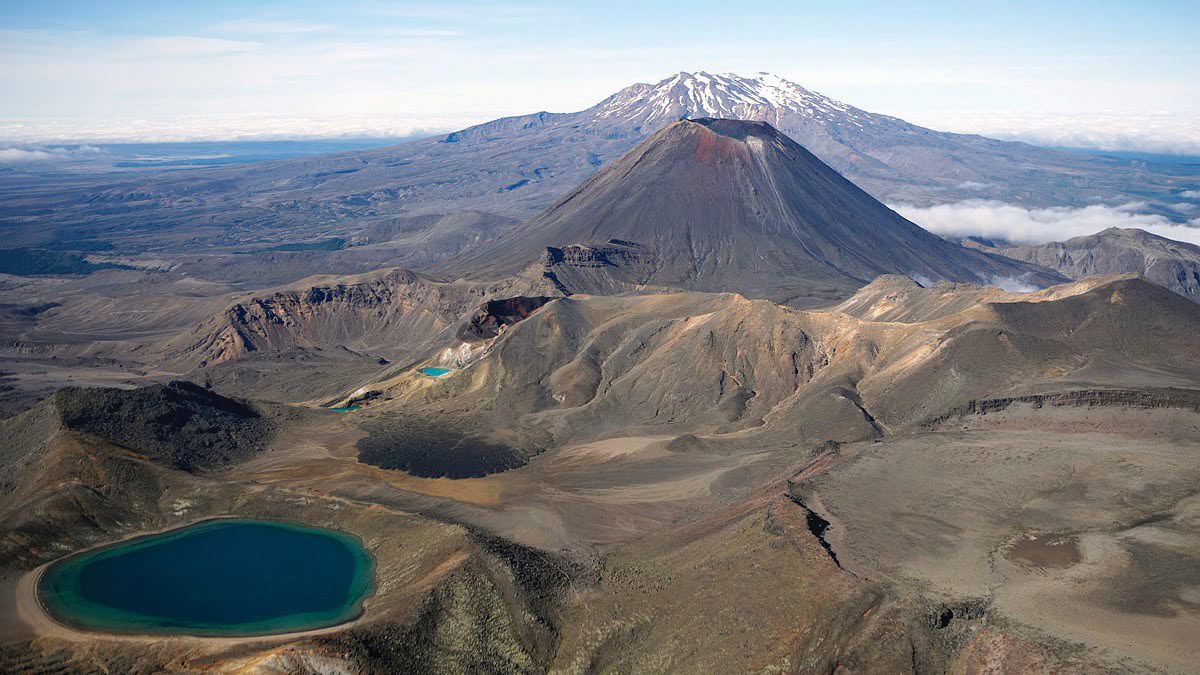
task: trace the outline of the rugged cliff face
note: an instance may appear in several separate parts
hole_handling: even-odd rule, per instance
[[[343,348],[392,360],[413,354],[435,343],[443,332],[484,301],[516,291],[541,289],[550,285],[537,279],[527,282],[521,279],[495,283],[456,283],[440,281],[405,270],[393,269],[359,276],[312,280],[304,284],[240,300],[196,330],[200,337],[179,336],[167,342],[167,350],[173,357],[203,368],[235,361],[249,356],[294,350]]]
[[[200,329],[200,339],[182,348],[179,353],[202,367],[228,362],[255,352],[280,351],[296,347],[341,344],[351,347],[387,348],[388,344],[435,334],[451,321],[453,308],[441,292],[441,287],[407,271],[399,270],[366,278],[342,280],[300,289],[288,289],[239,301]]]
[[[518,296],[516,297],[488,301],[478,308],[462,326],[458,332],[458,337],[466,342],[489,340],[498,336],[503,330],[525,319],[554,298],[544,296],[529,297]]]
[[[1045,406],[1070,407],[1117,407],[1148,410],[1153,409],[1176,409],[1200,412],[1200,389],[1151,388],[1136,390],[1114,389],[1092,390],[1078,390],[1049,394],[1039,394],[970,401],[941,414],[922,421],[921,427],[935,429],[964,418],[977,415],[981,416],[1004,411],[1021,404],[1026,404],[1037,410]]]
[[[613,295],[628,292],[655,290],[649,284],[657,267],[657,257],[651,249],[634,242],[611,240],[605,243],[587,245],[573,244],[557,247],[547,247],[539,259],[521,274],[526,277],[542,276],[564,295],[576,294]]]
[[[1200,302],[1200,247],[1158,236],[1135,228],[1123,229],[1114,227],[1095,234],[1041,245],[993,246],[969,240],[963,244],[1056,270],[1074,280],[1094,275],[1134,273],[1180,294],[1195,302]]]

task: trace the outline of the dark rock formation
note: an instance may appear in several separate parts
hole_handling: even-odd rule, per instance
[[[157,385],[131,390],[70,387],[61,389],[54,394],[52,402],[65,428],[99,437],[107,441],[130,449],[154,461],[189,472],[204,471],[244,460],[265,448],[274,432],[276,424],[248,402],[224,397],[190,382],[174,381],[164,385]]]
[[[416,476],[432,478],[442,477],[455,478],[480,477],[518,467],[527,463],[529,456],[537,454],[536,450],[527,452],[448,425],[395,416],[386,416],[377,421],[362,426],[370,434],[357,443],[359,461],[386,469],[405,471]]]
[[[1080,407],[1108,406],[1147,409],[1174,408],[1200,412],[1200,390],[1169,388],[1151,388],[1142,390],[1122,389],[1090,389],[1044,394],[973,400],[935,416],[925,419],[919,426],[926,429],[934,428],[946,422],[971,416],[1001,412],[1016,404],[1027,404],[1035,408],[1047,406]]]
[[[250,356],[294,350],[347,348],[358,353],[371,355],[370,362],[377,363],[380,355],[391,362],[420,349],[486,299],[554,290],[550,283],[542,279],[504,281],[496,283],[444,282],[403,269],[393,268],[356,276],[318,279],[314,282],[247,297],[188,333],[173,338],[164,345],[168,357],[203,368],[230,362]]]
[[[538,296],[532,297],[519,296],[515,297],[488,301],[477,310],[459,330],[458,336],[466,342],[485,340],[496,337],[502,330],[523,320],[554,298],[546,296]]]

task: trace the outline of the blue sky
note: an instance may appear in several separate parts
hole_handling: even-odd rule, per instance
[[[0,2],[0,138],[116,137],[164,138],[402,133],[416,129],[446,129],[507,114],[581,109],[634,81],[656,81],[680,70],[773,72],[851,104],[940,128],[1043,140],[1200,152],[1200,2],[924,2],[916,9],[894,2],[521,2],[70,2]]]

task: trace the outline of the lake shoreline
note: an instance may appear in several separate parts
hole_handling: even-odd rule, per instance
[[[298,521],[272,520],[234,515],[205,516],[182,524],[128,534],[118,539],[82,549],[42,564],[18,578],[15,590],[15,605],[17,617],[39,637],[52,637],[77,642],[91,641],[98,638],[120,642],[147,643],[184,640],[210,646],[233,646],[255,643],[284,641],[333,633],[359,624],[367,618],[368,606],[378,589],[372,578],[370,594],[363,598],[358,614],[349,619],[332,625],[296,631],[268,632],[243,635],[214,635],[117,632],[79,628],[58,620],[45,605],[39,592],[42,578],[51,566],[69,558],[145,537],[149,537],[196,526],[209,522],[227,520],[245,520],[298,525],[308,528],[331,529]],[[377,562],[360,537],[352,533],[339,530],[332,530],[358,541],[374,566]]]

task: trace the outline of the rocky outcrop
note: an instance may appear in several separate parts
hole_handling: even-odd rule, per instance
[[[538,273],[564,295],[578,294],[613,295],[628,292],[655,290],[647,285],[657,267],[657,256],[646,247],[633,241],[611,240],[602,244],[571,244],[560,247],[547,247],[538,261],[523,274]]]
[[[224,466],[241,461],[266,448],[276,429],[275,423],[249,402],[225,397],[186,381],[174,381],[164,385],[155,385],[132,390],[70,387],[58,390],[50,400],[65,429],[99,437],[106,441],[132,450],[158,463],[188,472],[197,472]]]
[[[1092,235],[1038,245],[1028,244],[1010,246],[992,245],[977,241],[967,241],[963,244],[1056,270],[1070,278],[1077,279],[1092,275],[1136,273],[1195,302],[1200,302],[1200,246],[1172,240],[1135,228],[1124,229],[1113,227]]]
[[[405,270],[395,270],[372,278],[343,280],[301,289],[288,289],[238,302],[212,321],[201,339],[182,351],[197,360],[199,367],[219,364],[261,351],[279,351],[293,347],[308,347],[323,344],[355,344],[436,333],[453,320],[452,309],[439,292],[439,286]]]
[[[364,275],[326,279],[239,300],[198,329],[199,337],[192,333],[170,340],[166,348],[170,356],[203,368],[234,361],[256,353],[281,352],[292,349],[330,349],[341,346],[357,352],[385,357],[388,361],[412,354],[434,343],[437,337],[486,300],[527,292],[547,289],[547,282],[518,278],[495,283],[444,282],[398,268]]]
[[[1092,407],[1105,406],[1147,409],[1172,408],[1200,412],[1200,390],[1169,388],[1153,388],[1149,389],[1089,389],[1055,393],[973,400],[938,415],[929,417],[919,424],[920,428],[931,429],[954,420],[979,415],[985,415],[1004,411],[1017,404],[1027,404],[1034,408],[1049,406],[1072,407]]]
[[[490,300],[477,309],[458,331],[459,338],[466,342],[484,341],[494,338],[510,326],[522,321],[554,298],[546,296],[519,296],[496,300]]]

